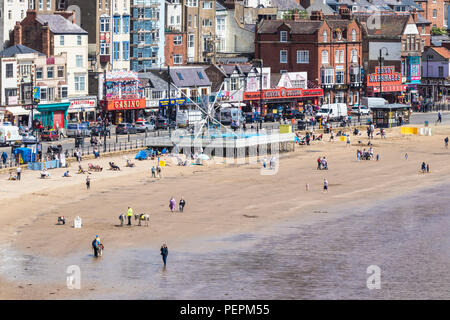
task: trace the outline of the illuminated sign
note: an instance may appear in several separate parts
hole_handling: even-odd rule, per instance
[[[170,99],[170,105],[173,106],[180,106],[185,104],[186,102],[186,98],[179,98],[175,99]],[[169,99],[161,99],[163,100],[159,100],[159,106],[161,107],[165,107],[169,106]]]
[[[375,73],[367,75],[367,86],[379,86],[380,82],[384,85],[401,85],[402,81],[402,77],[400,73],[396,72],[395,71],[395,67],[393,66],[388,66],[384,67],[376,67],[375,69]]]
[[[140,109],[145,109],[146,104],[145,103],[145,99],[135,99],[133,100],[112,100],[107,102],[107,110],[110,111],[119,110]]]
[[[270,89],[262,91],[263,99],[276,99],[297,98],[318,96],[323,96],[323,91],[321,88],[315,89],[309,89],[293,88],[289,89],[285,88],[280,88],[276,89]],[[260,92],[259,91],[255,92],[244,92],[243,100],[256,100],[260,98]]]

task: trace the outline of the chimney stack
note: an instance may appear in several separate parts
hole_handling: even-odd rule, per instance
[[[349,8],[340,7],[339,10],[339,15],[340,15],[342,19],[350,20],[351,18],[351,12]]]
[[[417,11],[415,7],[411,12],[411,14],[413,18],[414,21],[418,20],[417,19]]]
[[[310,18],[311,20],[322,21],[324,20],[323,12],[320,10],[318,11],[312,11],[311,14]]]

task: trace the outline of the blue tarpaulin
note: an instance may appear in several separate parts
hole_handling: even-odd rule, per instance
[[[23,162],[24,163],[26,163],[34,161],[35,156],[36,155],[32,154],[32,149],[23,147],[24,148],[18,148],[14,150],[14,155],[17,159],[17,155],[19,154],[21,159]]]
[[[140,160],[146,160],[148,157],[148,155],[146,151],[142,150],[138,152],[135,158],[135,159]]]

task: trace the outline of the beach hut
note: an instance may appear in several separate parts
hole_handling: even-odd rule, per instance
[[[411,111],[411,107],[409,105],[401,104],[388,104],[384,105],[379,105],[371,107],[371,111],[373,112],[373,122],[377,127],[382,128],[387,128],[409,124]]]

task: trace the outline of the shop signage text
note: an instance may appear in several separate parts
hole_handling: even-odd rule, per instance
[[[173,106],[180,106],[185,104],[186,102],[186,98],[179,98],[175,99],[170,99],[170,105]],[[163,100],[159,100],[159,106],[161,107],[165,107],[169,106],[169,99],[161,99]]]
[[[110,111],[119,110],[140,109],[145,109],[145,99],[135,99],[133,100],[115,100],[107,101],[107,110]]]
[[[323,96],[323,91],[321,88],[315,89],[308,89],[294,88],[290,89],[284,88],[274,89],[262,90],[263,99],[283,99],[308,97],[319,96]],[[260,91],[254,92],[245,92],[244,95],[243,100],[256,100],[260,98]]]
[[[388,66],[386,67],[376,67],[375,69],[375,73],[373,74],[369,74],[367,77],[367,86],[379,86],[381,81],[383,85],[401,85],[402,81],[402,77],[400,73],[396,72],[395,71],[395,67],[393,66]]]

